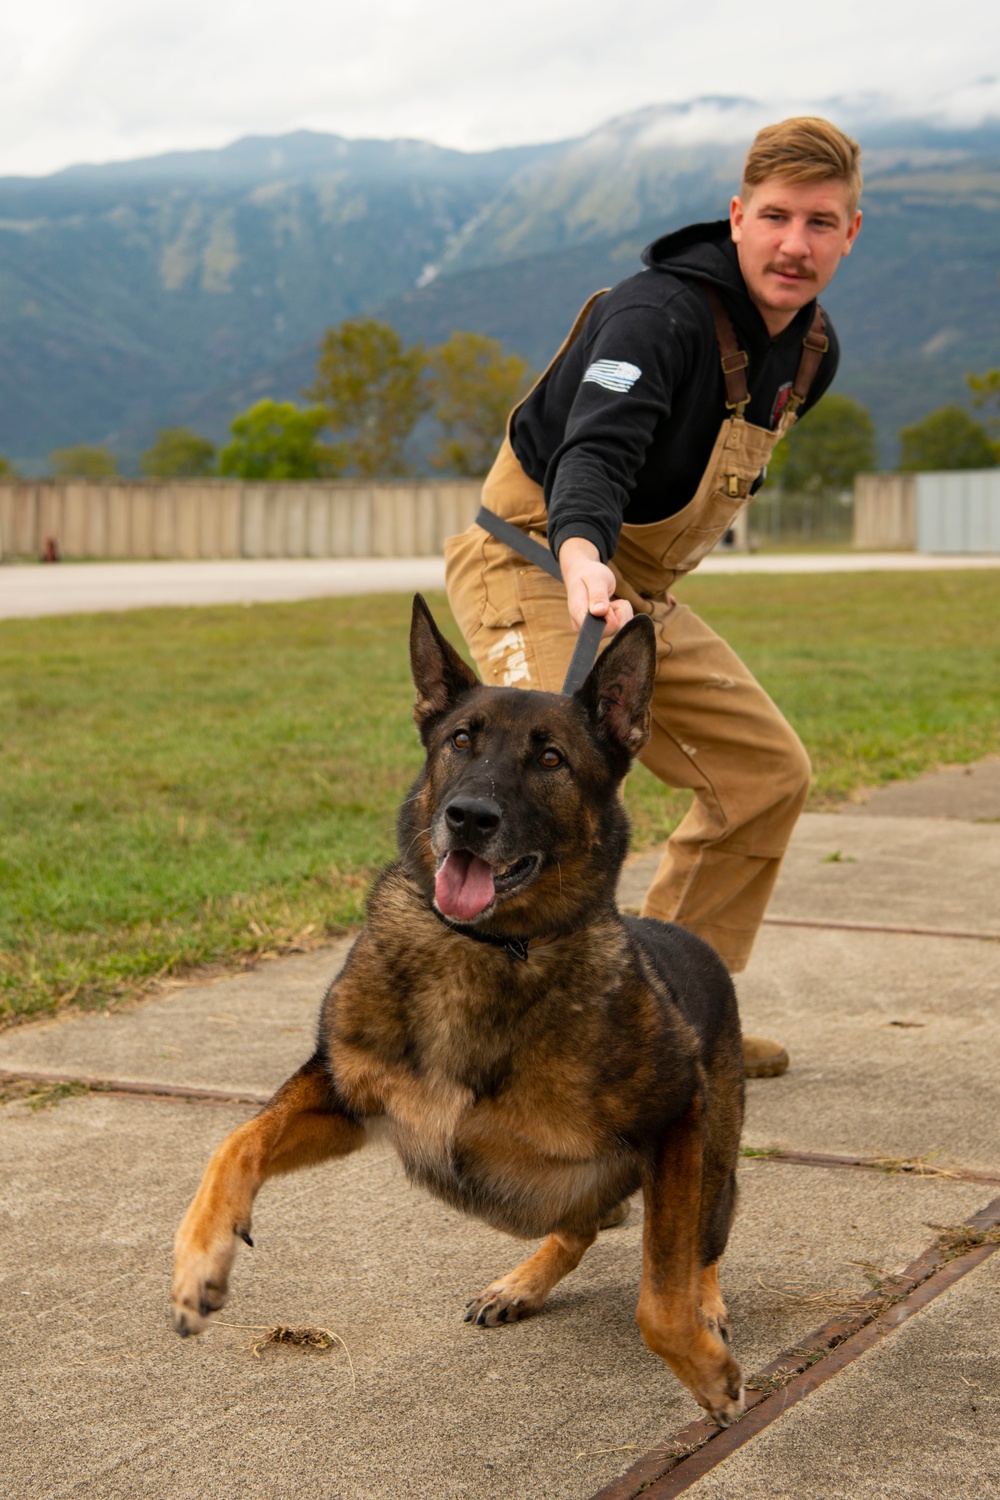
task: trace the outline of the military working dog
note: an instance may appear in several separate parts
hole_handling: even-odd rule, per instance
[[[216,1151],[175,1239],[174,1313],[179,1333],[196,1333],[223,1303],[239,1239],[249,1242],[254,1198],[265,1179],[359,1149],[373,1130],[388,1131],[409,1176],[443,1200],[519,1237],[546,1237],[539,1250],[468,1303],[466,1320],[492,1326],[536,1312],[632,1192],[644,1190],[643,1275],[636,1316],[643,1338],[720,1424],[731,1422],[743,1408],[742,1375],[732,1356],[717,1268],[731,1225],[743,1107],[743,1058],[731,978],[713,949],[679,927],[619,914],[615,889],[629,838],[620,785],[648,735],[656,636],[648,617],[635,618],[608,645],[575,696],[484,686],[440,633],[420,596],[413,603],[411,661],[426,762],[398,816],[399,856],[372,888],[365,927],[322,1004],[316,1052],[254,1119],[235,1130]]]

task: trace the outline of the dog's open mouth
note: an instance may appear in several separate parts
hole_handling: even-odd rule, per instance
[[[509,864],[493,866],[467,850],[451,850],[438,867],[435,885],[435,900],[440,912],[456,921],[470,921],[486,910],[499,894],[506,894],[516,889],[535,871],[539,862],[539,855],[527,855]]]

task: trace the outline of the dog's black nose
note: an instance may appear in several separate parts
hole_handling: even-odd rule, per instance
[[[467,796],[454,799],[445,807],[445,817],[450,832],[471,835],[486,836],[496,831],[501,821],[501,809],[495,802],[487,798]]]

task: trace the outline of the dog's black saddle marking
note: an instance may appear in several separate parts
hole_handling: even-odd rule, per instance
[[[440,922],[451,930],[474,941],[506,950],[512,960],[527,961],[529,956],[527,941],[514,936],[495,935],[477,930],[452,921],[432,905],[430,909]]]

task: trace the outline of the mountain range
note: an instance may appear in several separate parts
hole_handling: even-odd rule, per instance
[[[725,215],[747,140],[693,138],[689,106],[661,106],[616,119],[576,141],[467,154],[416,141],[354,141],[311,132],[243,139],[221,150],[182,152],[123,163],[73,167],[44,178],[0,178],[0,452],[27,472],[43,472],[50,449],[79,442],[108,443],[128,471],[159,428],[187,424],[220,442],[233,415],[264,395],[296,399],[313,377],[317,345],[325,328],[362,313],[388,319],[410,341],[440,342],[456,327],[485,332],[541,367],[589,292],[633,272],[643,245],[674,226]],[[857,129],[865,159],[864,225],[857,246],[822,299],[839,332],[844,356],[836,388],[870,406],[878,426],[883,462],[893,463],[897,428],[950,400],[965,400],[964,373],[1000,365],[1000,121],[969,129],[868,119]],[[694,101],[737,120],[752,100]]]

